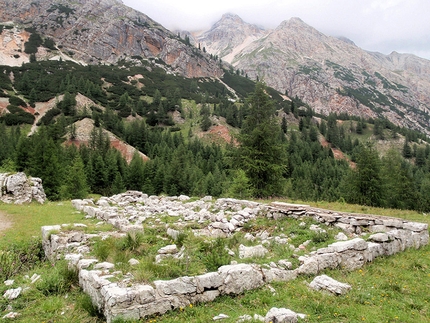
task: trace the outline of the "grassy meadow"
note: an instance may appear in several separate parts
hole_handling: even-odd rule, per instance
[[[264,316],[271,307],[283,307],[308,316],[300,322],[375,322],[430,322],[430,246],[418,250],[412,249],[394,256],[379,259],[354,272],[335,270],[326,271],[325,274],[352,286],[352,290],[345,296],[334,296],[310,290],[306,285],[314,278],[301,276],[296,280],[285,283],[275,283],[257,290],[248,292],[236,297],[223,296],[212,303],[194,305],[159,316],[146,318],[140,322],[211,322],[213,317],[222,313],[231,317],[220,322],[236,322],[241,315],[251,315],[258,314]],[[0,285],[0,292],[2,296],[8,288],[29,287],[17,299],[9,301],[0,296],[0,318],[10,312],[20,312],[18,318],[8,320],[14,322],[89,322],[100,323],[104,321],[87,297],[80,290],[75,272],[68,270],[64,261],[53,264],[46,261],[41,253],[40,226],[68,223],[83,223],[91,226],[99,221],[85,219],[83,214],[76,211],[68,200],[63,202],[49,202],[44,205],[32,204],[23,206],[0,204],[0,212],[4,218],[12,221],[12,226],[4,231],[0,232],[0,246],[2,254],[7,253],[19,256],[24,265],[11,272],[7,278],[15,280],[12,286]],[[312,206],[347,212],[377,214],[430,223],[430,216],[410,211],[381,209],[337,203],[311,203]],[[29,278],[36,274],[41,275],[40,279],[32,284]],[[6,258],[1,256],[0,263],[4,268],[8,268]],[[127,321],[117,320],[117,323]]]

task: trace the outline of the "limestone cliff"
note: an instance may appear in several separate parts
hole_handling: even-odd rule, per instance
[[[307,103],[319,113],[327,114],[331,112],[344,113],[366,117],[385,117],[397,125],[420,130],[430,134],[429,124],[430,92],[430,61],[411,55],[393,52],[389,55],[368,52],[356,46],[352,41],[325,35],[296,17],[282,23],[275,29],[266,31],[243,22],[238,16],[225,16],[210,29],[197,35],[196,41],[204,45],[209,53],[219,56],[230,63],[236,68],[245,72],[250,78],[263,80],[270,86],[291,96],[297,96]]]
[[[36,29],[43,37],[51,37],[62,51],[72,55],[76,59],[89,63],[115,63],[122,59],[129,59],[133,57],[152,58],[162,59],[165,63],[171,66],[173,72],[177,72],[187,77],[205,77],[220,76],[222,71],[214,60],[209,59],[209,56],[197,51],[175,35],[144,14],[126,6],[120,0],[57,0],[53,1],[43,0],[36,1],[28,0],[5,0],[0,2],[0,23],[9,22]]]

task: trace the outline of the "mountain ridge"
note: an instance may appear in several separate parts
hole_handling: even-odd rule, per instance
[[[196,53],[194,49],[168,30],[144,14],[124,5],[120,0],[81,0],[73,1],[61,0],[53,1],[41,0],[37,2],[29,0],[5,0],[0,3],[0,21],[5,22],[13,21],[14,23],[35,29],[39,33],[54,39],[57,45],[70,53],[76,58],[87,63],[116,63],[122,59],[133,59],[133,57],[154,58],[159,58],[172,68],[173,72],[177,72],[187,77],[203,77],[222,76],[222,71],[217,63],[202,53]]]
[[[394,52],[389,55],[371,52],[361,49],[350,40],[341,39],[323,34],[299,18],[293,18],[283,21],[277,28],[261,31],[260,35],[243,28],[247,23],[237,18],[234,21],[236,25],[229,24],[222,18],[207,31],[200,33],[195,41],[206,48],[208,52],[227,60],[236,69],[242,71],[252,79],[264,80],[266,84],[283,93],[299,97],[317,112],[327,115],[332,112],[349,114],[369,118],[386,118],[397,125],[419,130],[430,135],[428,110],[430,106],[430,61],[411,54],[401,54]],[[229,34],[229,42],[214,43],[209,41],[215,32],[220,39],[223,32]],[[236,29],[241,37],[252,41],[246,42],[234,42]],[[245,29],[248,33],[243,35]]]

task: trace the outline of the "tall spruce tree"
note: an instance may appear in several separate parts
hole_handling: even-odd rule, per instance
[[[248,116],[244,122],[238,138],[240,145],[237,151],[236,160],[238,168],[243,169],[253,189],[253,192],[256,197],[265,197],[275,195],[282,195],[285,181],[283,176],[286,171],[286,150],[279,135],[281,131],[280,126],[275,117],[275,110],[274,103],[265,91],[265,87],[262,83],[258,83],[254,93],[248,98],[249,108]]]

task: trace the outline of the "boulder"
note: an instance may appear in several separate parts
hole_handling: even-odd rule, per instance
[[[43,189],[42,182],[40,178],[27,177],[24,172],[20,172],[15,174],[1,173],[0,176],[0,200],[6,203],[23,204],[32,202],[34,200],[42,204],[46,201],[46,195]]]

